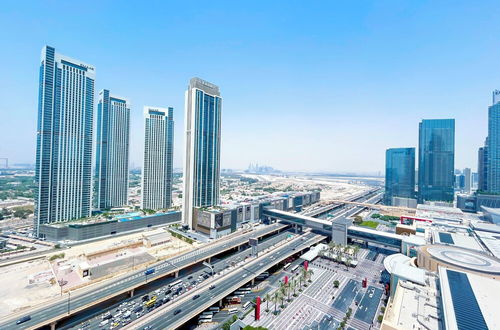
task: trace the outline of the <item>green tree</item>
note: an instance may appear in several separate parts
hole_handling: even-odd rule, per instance
[[[338,288],[340,283],[338,280],[335,280],[333,283],[335,288]]]

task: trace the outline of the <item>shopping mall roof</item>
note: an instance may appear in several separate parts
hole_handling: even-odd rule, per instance
[[[471,222],[471,227],[476,231],[483,231],[496,233],[500,234],[500,225],[496,224],[489,223],[485,222],[473,222],[472,224]]]
[[[427,285],[425,280],[426,276],[426,270],[418,268],[412,265],[412,258],[400,253],[396,253],[398,254],[393,254],[386,257],[383,262],[385,268],[389,273],[398,277],[398,279],[405,280],[422,285]]]
[[[444,267],[439,267],[439,277],[445,325],[446,329],[484,330],[491,329],[500,329],[500,317],[498,317],[498,306],[497,301],[500,294],[500,286],[497,281],[473,274],[449,269]]]
[[[500,233],[496,233],[480,231],[475,232],[480,241],[485,245],[489,252],[495,256],[495,257],[500,259]]]
[[[474,237],[467,234],[463,234],[451,232],[438,231],[434,231],[432,237],[433,235],[433,241],[437,244],[444,244],[451,245],[473,250],[479,251],[483,251],[482,247],[479,243]]]
[[[430,245],[419,248],[423,251],[425,251],[442,264],[464,270],[467,270],[487,275],[500,276],[500,260],[483,253],[454,246],[442,245]]]

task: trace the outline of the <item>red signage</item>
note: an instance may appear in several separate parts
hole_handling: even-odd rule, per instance
[[[285,276],[284,279],[284,284],[287,285],[288,283],[288,276]]]
[[[307,272],[308,268],[308,261],[306,261],[308,260],[304,261],[304,268]]]
[[[260,297],[256,297],[256,301],[255,314],[255,319],[256,321],[260,320],[260,307],[261,301]]]

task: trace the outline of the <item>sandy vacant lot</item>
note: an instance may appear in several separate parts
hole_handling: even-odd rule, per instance
[[[19,311],[41,303],[60,294],[60,290],[58,284],[52,285],[47,282],[37,285],[29,285],[29,276],[41,272],[50,270],[49,262],[45,260],[38,260],[0,268],[0,280],[2,284],[0,287],[0,295],[2,298],[0,301],[0,318],[12,312]]]

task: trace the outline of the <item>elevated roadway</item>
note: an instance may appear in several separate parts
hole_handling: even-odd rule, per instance
[[[257,258],[241,267],[237,268],[232,272],[212,282],[215,287],[210,289],[208,284],[196,290],[191,291],[173,304],[167,305],[147,314],[147,315],[135,322],[130,323],[123,329],[142,329],[148,327],[152,329],[174,329],[182,327],[185,323],[195,317],[209,307],[220,301],[241,287],[255,278],[256,276],[289,257],[323,240],[327,237],[310,232],[295,238],[282,246],[263,254]],[[197,299],[193,299],[195,295],[199,295]],[[180,309],[179,313],[174,312]]]
[[[268,226],[229,238],[220,240],[207,246],[149,266],[146,268],[155,268],[155,273],[145,276],[144,269],[135,271],[117,277],[98,285],[93,285],[62,296],[58,298],[16,314],[12,314],[0,320],[0,329],[33,329],[50,324],[53,329],[57,321],[73,314],[81,312],[94,305],[103,302],[121,294],[129,292],[133,294],[134,289],[147,283],[166,276],[177,275],[180,270],[247,243],[249,238],[259,238],[284,229],[287,226],[279,223]],[[26,315],[30,315],[32,319],[20,325],[16,325],[16,321]]]

